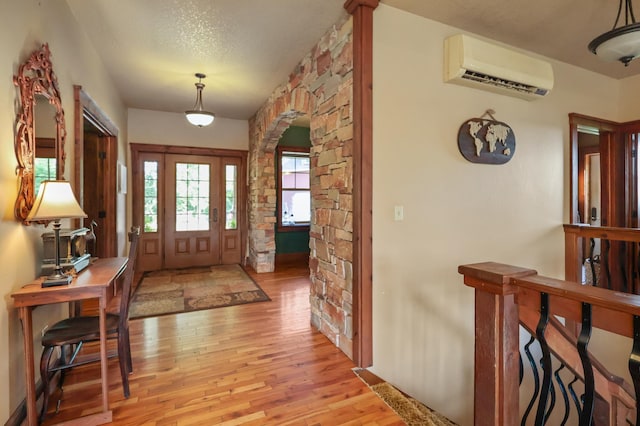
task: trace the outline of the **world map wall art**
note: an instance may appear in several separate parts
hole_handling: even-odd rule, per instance
[[[494,119],[478,118],[472,118],[463,123],[460,128],[458,134],[458,146],[460,151],[464,158],[473,163],[492,164],[503,164],[509,161],[513,156],[515,152],[515,136],[511,127],[505,123]]]

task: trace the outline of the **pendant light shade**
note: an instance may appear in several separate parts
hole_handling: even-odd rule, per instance
[[[192,124],[199,127],[209,126],[214,120],[215,116],[213,113],[205,111],[203,107],[202,98],[202,91],[205,86],[201,81],[207,75],[200,73],[196,73],[195,75],[199,80],[195,85],[197,89],[197,95],[196,102],[193,109],[185,111],[186,119]]]
[[[588,46],[589,50],[605,61],[620,61],[626,66],[634,59],[640,55],[640,23],[636,23],[633,12],[631,0],[620,0],[617,17],[612,30],[602,34],[590,42]],[[619,21],[621,21],[621,16],[623,9],[624,2],[624,26],[617,27]]]

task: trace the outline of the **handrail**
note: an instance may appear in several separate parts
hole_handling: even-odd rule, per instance
[[[540,276],[534,270],[491,262],[459,266],[458,271],[464,275],[464,283],[475,289],[476,308],[475,313],[475,425],[519,424],[518,394],[519,370],[519,332],[520,310],[541,313],[541,300],[549,301],[545,308],[549,316],[557,315],[580,323],[584,319],[582,306],[590,306],[592,326],[629,337],[634,337],[634,352],[636,339],[640,350],[640,296],[587,286],[583,286],[576,283]],[[628,398],[618,392],[609,392],[623,403],[628,403]],[[636,326],[634,333],[634,318]]]
[[[581,275],[583,263],[589,256],[585,254],[586,242],[598,239],[605,242],[607,248],[605,269],[606,277],[601,277],[602,284],[598,283],[598,286],[603,286],[632,293],[637,292],[639,283],[634,284],[635,279],[640,273],[638,266],[639,260],[636,255],[640,252],[640,228],[597,227],[586,224],[563,224],[565,235],[565,279],[568,281],[581,282]],[[635,249],[630,248],[627,253],[624,249],[624,245],[628,243],[636,243]],[[618,245],[612,247],[611,242]]]

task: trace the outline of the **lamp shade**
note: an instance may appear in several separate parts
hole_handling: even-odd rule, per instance
[[[78,203],[72,190],[70,183],[67,181],[57,181],[47,180],[41,184],[38,195],[30,212],[26,220],[29,221],[51,221],[66,218],[84,218],[88,216],[82,209]]]
[[[640,23],[636,23],[635,17],[633,11],[631,0],[619,0],[619,5],[617,14],[613,29],[600,35],[591,41],[588,46],[589,50],[605,61],[619,61],[626,66],[633,60],[640,55]],[[618,26],[618,24],[624,15],[624,25]]]
[[[636,57],[640,55],[640,23],[636,23],[607,32],[601,35],[592,41],[589,45],[589,50],[605,61],[611,62],[616,61],[623,62],[625,65]]]
[[[191,110],[189,111],[185,111],[185,114],[188,121],[193,125],[200,127],[208,126],[213,122],[215,117],[214,114],[204,111]]]

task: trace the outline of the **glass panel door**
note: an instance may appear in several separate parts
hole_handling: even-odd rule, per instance
[[[221,200],[219,188],[225,183],[220,180],[220,158],[214,157],[179,155],[166,155],[166,214],[164,226],[166,238],[165,243],[165,268],[182,268],[194,266],[206,266],[220,263],[220,223],[219,216]]]

